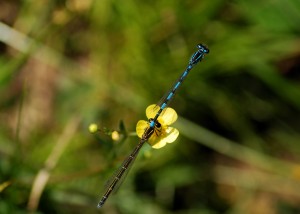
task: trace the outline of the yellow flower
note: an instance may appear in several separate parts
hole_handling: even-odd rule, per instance
[[[98,131],[98,127],[97,124],[93,123],[89,125],[89,129],[90,133],[94,133]]]
[[[154,129],[154,131],[150,138],[149,137],[148,142],[152,147],[153,148],[158,149],[164,147],[167,143],[171,143],[175,141],[179,135],[179,131],[175,128],[169,126],[177,120],[177,114],[175,110],[171,108],[166,108],[163,112],[158,118],[157,120],[157,124]],[[136,132],[138,136],[138,137],[142,138],[143,135],[145,131],[149,126],[150,122],[149,121],[139,120],[136,127]],[[159,110],[161,108],[153,103],[152,105],[148,106],[146,110],[146,115],[149,120],[153,119]]]
[[[119,132],[115,131],[114,130],[111,134],[111,138],[115,141],[118,141],[120,139],[120,135]]]

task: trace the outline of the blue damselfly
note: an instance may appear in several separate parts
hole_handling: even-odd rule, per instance
[[[200,61],[204,58],[205,54],[209,53],[209,49],[205,46],[201,44],[197,45],[198,50],[194,53],[190,59],[187,67],[182,74],[169,91],[161,100],[156,107],[159,108],[154,118],[149,119],[149,126],[145,130],[138,144],[129,156],[125,160],[114,176],[109,182],[105,192],[97,206],[99,208],[103,206],[107,199],[126,172],[132,164],[144,144],[151,136],[156,130],[160,131],[161,125],[158,121],[158,118],[170,103],[176,92],[187,76],[192,68]]]

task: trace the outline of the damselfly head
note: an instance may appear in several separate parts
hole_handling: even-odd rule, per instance
[[[161,124],[157,121],[155,121],[155,128],[159,128],[157,129],[161,128]],[[150,118],[149,120],[150,124],[154,119],[152,118]]]

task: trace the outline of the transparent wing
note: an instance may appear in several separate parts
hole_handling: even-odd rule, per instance
[[[135,160],[141,148],[145,142],[144,140],[140,140],[139,144],[138,144],[130,155],[126,158],[121,166],[108,181],[109,182],[106,182],[104,193],[97,207],[99,208],[103,206],[106,200],[107,200],[111,193],[116,192],[116,190],[120,187],[129,171]]]

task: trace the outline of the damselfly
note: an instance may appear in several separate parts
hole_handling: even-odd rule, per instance
[[[187,67],[179,78],[175,83],[168,93],[164,96],[156,107],[159,108],[156,112],[157,112],[154,117],[149,119],[149,126],[145,130],[138,144],[129,156],[125,160],[120,168],[119,168],[114,177],[108,184],[108,186],[97,207],[99,208],[103,206],[109,196],[115,188],[120,181],[122,177],[129,168],[133,162],[144,144],[151,136],[155,132],[160,130],[161,126],[162,125],[158,122],[158,118],[170,103],[176,92],[189,73],[192,68],[200,61],[204,58],[205,54],[209,53],[209,49],[205,46],[201,44],[197,45],[198,50],[194,53],[190,59]]]

